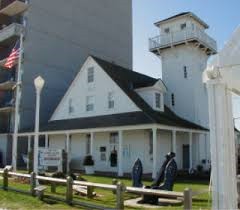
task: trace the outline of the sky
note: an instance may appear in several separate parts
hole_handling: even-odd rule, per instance
[[[162,74],[161,69],[161,62],[159,58],[148,51],[148,39],[155,36],[159,35],[158,29],[153,23],[179,13],[190,11],[194,13],[206,22],[210,27],[206,32],[217,41],[218,46],[218,50],[221,50],[228,39],[236,28],[236,27],[240,25],[240,0],[133,0],[133,70],[155,77],[161,78]],[[238,97],[234,97],[234,117],[240,117],[240,100]],[[237,125],[240,129],[240,119],[236,120]]]

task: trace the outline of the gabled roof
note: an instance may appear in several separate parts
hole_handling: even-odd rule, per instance
[[[117,80],[117,83],[130,88],[131,89],[133,89],[147,87],[153,86],[153,85],[161,79],[157,79],[140,73],[134,71],[104,60],[94,56],[90,56],[101,66],[102,69],[106,71],[109,76],[116,82]]]
[[[155,23],[154,24],[154,25],[159,26],[161,24],[170,20],[177,19],[179,17],[187,16],[191,17],[203,25],[206,29],[209,28],[209,25],[193,13],[191,12],[184,12],[177,14],[168,18],[162,20]]]
[[[91,56],[95,61],[123,91],[142,111],[133,112],[100,116],[80,118],[74,119],[49,121],[47,125],[41,126],[40,131],[46,131],[69,130],[80,129],[97,128],[106,127],[125,126],[129,125],[152,124],[158,124],[177,127],[200,130],[209,130],[205,128],[196,124],[183,119],[176,115],[167,107],[165,107],[164,112],[160,112],[153,110],[151,106],[148,105],[141,96],[136,93],[135,88],[146,87],[153,86],[160,79],[153,78],[130,70],[96,57],[95,56]]]
[[[115,82],[125,93],[143,112],[150,120],[151,118],[152,123],[156,123],[190,128],[204,130],[208,130],[203,127],[183,119],[174,114],[167,106],[164,112],[160,112],[153,110],[151,106],[139,95],[136,93],[135,88],[152,86],[154,84],[159,80],[133,71],[122,67],[118,65],[114,64],[94,56],[92,57],[98,64]]]

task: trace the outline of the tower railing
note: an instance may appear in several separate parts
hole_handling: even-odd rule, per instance
[[[201,29],[196,27],[192,28],[193,27],[188,27],[183,30],[167,33],[169,34],[163,34],[149,39],[149,47],[150,51],[154,51],[155,49],[167,47],[176,45],[177,44],[181,43],[195,40],[201,43],[215,52],[217,49],[217,44],[215,40],[213,39],[206,33]]]

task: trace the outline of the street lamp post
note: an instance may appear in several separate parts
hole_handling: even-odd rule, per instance
[[[36,91],[36,103],[35,120],[35,130],[34,147],[34,168],[33,170],[37,175],[38,171],[38,156],[39,138],[39,122],[40,104],[40,95],[45,82],[43,78],[41,76],[37,76],[39,77],[35,78],[34,83]]]

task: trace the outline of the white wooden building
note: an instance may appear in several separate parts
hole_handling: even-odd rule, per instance
[[[52,148],[61,149],[65,149],[69,155],[68,162],[72,169],[83,169],[82,163],[83,159],[87,154],[91,154],[95,161],[95,170],[101,172],[117,172],[120,177],[125,173],[130,173],[135,160],[139,158],[143,161],[144,173],[151,173],[155,176],[161,165],[164,160],[164,156],[170,151],[176,152],[177,156],[178,169],[185,169],[194,168],[199,164],[203,165],[207,169],[209,167],[208,130],[204,127],[183,119],[172,112],[168,107],[164,105],[164,96],[167,92],[167,88],[164,84],[161,79],[155,79],[92,56],[89,56],[79,72],[53,114],[48,124],[42,127],[40,134],[46,138],[46,146]],[[111,167],[110,160],[110,156],[114,149],[117,151],[118,163],[116,167]],[[23,132],[18,136],[30,136],[35,134],[32,132]]]
[[[210,158],[208,100],[206,86],[202,82],[202,73],[206,67],[209,56],[217,52],[216,42],[205,33],[208,25],[191,12],[179,14],[154,24],[160,29],[160,35],[150,40],[150,51],[161,57],[162,63],[163,80],[150,77],[93,56],[89,56],[55,110],[48,124],[41,126],[40,135],[45,137],[45,147],[67,150],[68,156],[68,168],[79,170],[83,169],[82,161],[87,154],[91,154],[95,162],[95,170],[101,172],[114,172],[121,176],[125,173],[131,173],[132,167],[136,159],[140,158],[143,163],[144,173],[155,177],[167,153],[171,151],[175,152],[178,169],[190,170],[201,164],[206,171],[210,166]],[[111,166],[110,156],[113,151],[117,151],[117,166]],[[29,143],[34,133],[31,131],[22,131],[18,137],[28,137]]]

